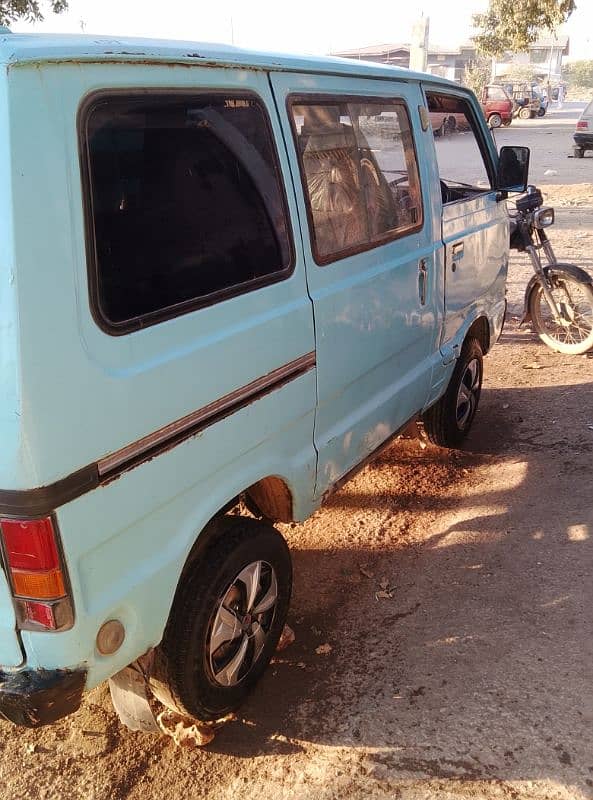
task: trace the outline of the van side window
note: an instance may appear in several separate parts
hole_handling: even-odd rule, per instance
[[[317,263],[325,264],[356,252],[365,250],[420,229],[422,225],[422,204],[416,157],[409,118],[403,102],[395,100],[307,100],[299,97],[291,102],[293,128],[300,162],[301,173],[308,209],[314,257]]]
[[[82,115],[83,172],[87,185],[87,224],[91,301],[97,322],[111,333],[125,332],[255,288],[289,274],[292,256],[283,191],[267,118],[261,103],[252,97],[231,97],[221,94],[184,96],[164,94],[149,96],[98,96]]]
[[[456,96],[432,93],[427,93],[428,108],[434,137],[443,203],[453,202],[471,197],[491,190],[491,182],[486,161],[481,148],[477,125],[468,102]]]

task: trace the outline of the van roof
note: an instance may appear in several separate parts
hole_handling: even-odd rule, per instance
[[[365,77],[396,78],[407,80],[421,80],[452,86],[459,86],[451,81],[442,78],[397,67],[344,58],[280,54],[244,49],[224,44],[202,43],[184,41],[84,35],[80,34],[19,34],[0,29],[0,64],[9,65],[66,62],[124,62],[163,63],[240,66],[245,68],[305,72],[318,72]]]

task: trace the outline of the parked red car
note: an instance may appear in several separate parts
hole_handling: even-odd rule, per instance
[[[480,103],[489,126],[493,128],[503,125],[508,126],[512,122],[513,105],[513,101],[503,87],[499,85],[490,84],[483,87]]]

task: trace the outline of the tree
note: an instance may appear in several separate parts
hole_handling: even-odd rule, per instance
[[[39,0],[0,0],[0,24],[5,26],[19,19],[24,19],[31,22],[42,20],[43,16],[40,5]],[[49,0],[49,4],[53,13],[59,13],[65,10],[68,4],[66,0]]]
[[[464,75],[462,81],[463,85],[469,88],[479,97],[481,96],[482,88],[490,82],[491,74],[491,65],[490,60],[479,56],[467,64],[464,69]]]
[[[530,64],[510,64],[504,74],[505,81],[510,83],[525,84],[532,84],[538,82],[534,68],[534,66]]]
[[[472,16],[474,25],[480,31],[474,40],[479,51],[492,56],[502,55],[505,51],[518,52],[526,51],[537,39],[543,29],[552,32],[569,17],[576,7],[576,0],[489,0],[489,8],[485,13]]]
[[[572,86],[581,87],[593,88],[593,61],[589,60],[587,61],[583,60],[573,62],[567,65],[563,69],[563,75]]]

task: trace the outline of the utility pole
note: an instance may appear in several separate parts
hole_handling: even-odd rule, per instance
[[[550,48],[549,60],[548,69],[548,80],[547,82],[548,86],[548,90],[550,90],[551,84],[552,62],[554,50],[554,46],[557,40],[557,36],[554,30],[553,39]]]
[[[412,26],[412,38],[410,50],[410,69],[420,72],[425,72],[427,67],[429,32],[429,18],[423,16]]]

